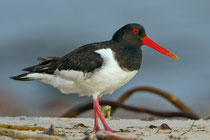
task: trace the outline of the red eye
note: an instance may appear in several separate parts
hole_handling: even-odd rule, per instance
[[[133,28],[133,33],[138,34],[139,32],[139,31],[136,27],[134,30]]]

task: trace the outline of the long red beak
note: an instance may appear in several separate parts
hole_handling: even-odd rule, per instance
[[[168,56],[176,60],[179,60],[179,56],[178,58],[177,56],[166,49],[162,47],[150,39],[150,38],[146,36],[140,40],[144,41],[143,42],[142,44],[146,45],[162,53],[163,54]]]

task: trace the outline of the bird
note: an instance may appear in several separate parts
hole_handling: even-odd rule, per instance
[[[101,121],[103,126],[106,131],[115,132],[117,131],[111,129],[103,116],[99,102],[100,97],[104,94],[110,94],[130,81],[136,74],[140,68],[142,61],[142,53],[141,46],[144,45],[148,46],[173,59],[177,60],[179,59],[177,56],[153,41],[147,36],[143,25],[135,23],[130,23],[123,26],[115,32],[111,39],[107,41],[93,43],[84,45],[61,57],[48,57],[46,58],[38,57],[39,64],[23,69],[26,72],[17,76],[11,77],[12,79],[22,81],[29,81],[38,79],[42,82],[53,86],[61,91],[61,93],[67,94],[74,93],[84,96],[84,95],[93,97],[94,121],[94,127],[92,132],[97,132],[101,130],[98,121],[98,117]]]

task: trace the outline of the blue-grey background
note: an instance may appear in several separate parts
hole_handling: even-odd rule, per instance
[[[61,56],[68,53],[74,49],[85,44],[94,42],[107,40],[111,38],[114,32],[122,26],[128,23],[141,23],[146,29],[147,35],[155,41],[180,57],[180,61],[173,60],[163,55],[148,47],[143,46],[143,63],[139,72],[129,83],[112,94],[102,97],[106,99],[114,100],[127,90],[133,87],[140,86],[153,86],[167,91],[174,94],[190,107],[198,114],[203,117],[210,116],[210,36],[210,0],[178,0],[174,1],[162,0],[131,0],[112,0],[100,1],[96,0],[88,1],[77,0],[73,1],[55,0],[38,0],[34,1],[30,0],[1,0],[0,3],[0,115],[18,115],[41,116],[53,116],[61,114],[74,105],[87,101],[91,101],[91,98],[72,95],[63,95],[57,90],[52,87],[38,81],[26,82],[17,82],[8,78],[21,73],[21,69],[33,65],[37,63],[37,56],[45,57],[52,56]],[[150,94],[143,93],[134,95],[125,103],[133,105],[165,111],[174,110],[176,109],[166,101],[157,96]],[[138,118],[140,115],[126,113],[118,111],[118,117],[129,117]],[[83,116],[92,116],[92,114],[83,114]]]

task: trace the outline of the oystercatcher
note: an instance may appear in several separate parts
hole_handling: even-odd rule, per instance
[[[106,131],[114,132],[107,124],[102,114],[101,109],[99,103],[99,98],[104,94],[112,93],[117,89],[124,85],[133,78],[140,68],[142,61],[142,55],[141,46],[146,45],[176,60],[178,60],[177,56],[167,50],[151,40],[151,39],[147,37],[144,27],[140,24],[132,23],[133,24],[128,24],[122,27],[117,31],[114,34],[111,40],[107,41],[94,43],[85,45],[62,57],[38,58],[39,64],[23,69],[23,71],[27,71],[26,73],[16,76],[10,78],[15,79],[13,80],[28,81],[38,79],[45,83],[49,84],[59,89],[62,93],[66,94],[73,93],[77,93],[81,95],[87,95],[93,97],[93,103],[95,122],[93,132],[99,131],[100,129],[98,122],[98,117],[99,117]]]

